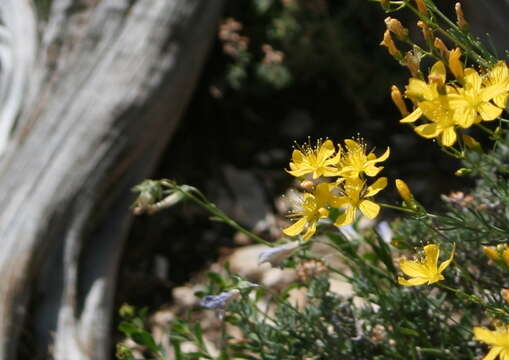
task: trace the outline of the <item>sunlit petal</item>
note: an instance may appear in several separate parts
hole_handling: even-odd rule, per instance
[[[457,135],[453,127],[449,127],[445,129],[444,129],[441,135],[441,141],[443,145],[449,147],[453,145],[456,141],[457,139]]]
[[[364,200],[359,203],[359,209],[364,216],[370,219],[371,219],[375,218],[378,214],[380,210],[380,205],[377,204],[369,200]]]
[[[378,179],[372,184],[372,185],[368,187],[366,193],[365,197],[370,197],[375,195],[382,190],[387,186],[387,179],[386,177],[382,177]]]
[[[398,278],[398,282],[400,285],[409,286],[416,286],[424,284],[429,281],[428,280],[427,278],[414,278],[408,279],[408,280],[401,277]]]
[[[500,116],[503,110],[503,109],[500,108],[488,102],[484,102],[479,105],[478,110],[481,117],[484,121],[489,121],[494,120]]]
[[[337,226],[344,226],[353,223],[353,222],[355,218],[356,211],[354,207],[351,206],[347,208],[343,214],[339,215],[335,222],[336,227]]]
[[[410,123],[414,122],[419,119],[422,115],[422,111],[420,108],[416,108],[414,111],[402,119],[401,118],[400,123]]]
[[[440,265],[438,269],[439,274],[440,273],[442,272],[449,266],[453,259],[455,252],[455,243],[454,245],[450,255],[449,259],[448,259],[442,263]]]
[[[416,127],[414,130],[416,133],[425,138],[436,138],[440,134],[442,130],[434,123],[429,123],[431,124],[424,124]]]
[[[299,234],[303,231],[306,224],[306,218],[303,217],[296,222],[292,225],[282,230],[286,235],[291,236],[295,236]]]
[[[423,264],[416,261],[409,260],[405,259],[401,259],[400,262],[400,268],[402,272],[408,276],[413,277],[428,278],[428,271],[427,267]]]

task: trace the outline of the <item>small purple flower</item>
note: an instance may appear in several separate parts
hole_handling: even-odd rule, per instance
[[[224,310],[230,301],[235,299],[239,297],[240,293],[239,289],[234,289],[227,292],[223,292],[217,295],[210,295],[205,297],[200,301],[200,305],[205,308],[212,309],[220,310]]]
[[[284,259],[286,259],[293,251],[299,247],[299,242],[292,242],[278,247],[268,249],[260,253],[258,259],[258,263],[259,265],[265,262],[270,263],[274,267],[280,266]]]

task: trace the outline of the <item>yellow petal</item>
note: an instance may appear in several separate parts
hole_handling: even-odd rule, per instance
[[[409,286],[416,286],[421,285],[429,281],[428,280],[427,278],[414,278],[408,279],[408,280],[401,277],[398,277],[398,282],[400,285]]]
[[[480,91],[482,80],[480,76],[476,70],[472,68],[466,68],[464,74],[465,74],[464,78],[465,82],[465,88],[468,90]]]
[[[320,147],[317,154],[317,161],[318,163],[322,163],[326,159],[334,154],[335,150],[334,143],[330,140],[326,140]]]
[[[365,166],[364,173],[368,176],[373,177],[377,175],[384,167],[379,167],[375,166],[375,163],[371,163],[373,164],[367,164],[366,168]]]
[[[331,206],[335,208],[339,208],[347,205],[350,204],[350,200],[348,197],[344,197],[332,196],[329,200],[330,207]]]
[[[487,344],[493,345],[497,345],[497,341],[496,332],[483,327],[474,327],[474,336],[476,340],[481,341]]]
[[[495,347],[490,350],[491,353],[492,351],[496,354],[494,356],[498,355],[499,354],[501,360],[509,360],[509,353],[508,349],[504,347],[500,347],[501,348],[503,349],[498,352],[497,353],[499,347],[496,347]],[[490,353],[488,353],[485,358],[486,359],[489,354]]]
[[[457,135],[454,129],[455,128],[451,126],[443,130],[442,134],[441,135],[441,142],[444,146],[448,147],[453,146],[457,139]]]
[[[414,129],[415,132],[421,136],[425,138],[434,138],[440,135],[441,131],[441,130],[436,124],[432,123],[430,124],[426,124],[418,126]]]
[[[434,244],[429,244],[431,245],[426,245],[424,248],[425,257],[425,261],[429,268],[433,268],[436,269],[437,267],[438,259],[440,251],[439,250],[438,246]]]
[[[370,197],[375,195],[382,190],[387,186],[387,180],[386,176],[381,178],[377,179],[374,183],[367,188],[366,192],[365,197]]]
[[[430,82],[438,80],[439,81],[439,85],[441,86],[445,83],[446,77],[446,69],[444,63],[441,61],[437,61],[432,67],[429,75],[428,78]]]
[[[370,219],[371,219],[375,218],[378,214],[380,210],[380,206],[377,204],[369,200],[364,200],[359,203],[359,208],[362,214],[366,217]]]
[[[478,106],[478,110],[481,117],[484,121],[489,121],[494,120],[500,116],[503,110],[503,109],[500,108],[488,102],[483,102]]]
[[[405,93],[407,97],[408,97],[415,101],[419,101],[423,99],[432,99],[433,95],[429,85],[421,79],[411,78],[408,85]]]
[[[497,358],[497,356],[499,356],[504,349],[504,348],[500,346],[496,346],[492,348],[488,353],[482,360],[493,360]],[[506,360],[507,358],[507,353],[504,354],[505,359],[503,358],[500,360]]]
[[[481,101],[488,101],[499,95],[503,94],[503,93],[507,92],[507,86],[503,83],[497,83],[494,85],[488,86],[482,89],[479,94],[479,97]]]
[[[354,220],[355,218],[356,210],[354,207],[350,206],[345,210],[344,214],[339,215],[335,222],[336,227],[337,226],[343,226],[351,224]]]
[[[347,152],[353,153],[354,152],[363,150],[362,149],[362,145],[357,142],[351,139],[348,139],[344,140],[346,148],[347,148]]]
[[[315,195],[318,204],[321,204],[326,203],[331,194],[330,192],[334,186],[334,183],[321,183],[316,186]],[[320,207],[320,205],[317,206]]]
[[[401,259],[400,262],[400,268],[403,273],[411,277],[428,278],[429,276],[429,272],[426,266],[426,265],[416,261]]]
[[[295,167],[294,166],[295,170],[286,170],[286,172],[287,172],[293,176],[298,177],[303,176],[312,171],[313,171],[313,169],[307,166],[305,167]],[[290,167],[292,167],[292,163],[290,163]]]
[[[438,272],[440,273],[442,272],[449,266],[453,259],[455,252],[455,245],[454,243],[449,259],[440,264],[439,269],[438,267]]]
[[[388,146],[386,150],[381,156],[376,159],[377,162],[381,162],[386,160],[389,157],[390,153],[390,149]]]
[[[509,94],[506,92],[505,92],[493,98],[494,103],[498,106],[503,109],[506,107],[509,96]]]
[[[282,230],[286,235],[291,236],[295,236],[301,233],[303,230],[307,222],[307,218],[303,217],[290,226]]]
[[[303,240],[306,241],[313,236],[316,231],[316,222],[311,222],[308,227],[308,228],[303,237]]]
[[[304,158],[304,156],[300,150],[295,149],[292,153],[292,161],[297,164],[302,162]]]
[[[422,111],[420,108],[416,108],[415,110],[404,118],[400,120],[400,123],[410,123],[414,122],[419,119],[422,115]]]

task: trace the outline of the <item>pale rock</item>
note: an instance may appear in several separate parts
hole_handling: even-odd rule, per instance
[[[227,259],[230,265],[230,270],[252,282],[259,282],[265,272],[271,268],[269,264],[265,263],[265,264],[258,265],[258,260],[259,254],[267,249],[266,245],[252,245],[236,249]]]
[[[305,288],[294,288],[288,292],[288,301],[289,303],[300,311],[304,309],[308,302],[307,293],[307,289]]]
[[[263,274],[261,282],[264,286],[274,290],[281,290],[288,286],[293,282],[297,280],[297,276],[294,269],[287,269],[271,268]]]
[[[196,306],[200,300],[194,295],[194,289],[190,287],[184,286],[179,287],[175,287],[172,291],[173,298],[175,303],[179,307],[186,308],[190,308]]]

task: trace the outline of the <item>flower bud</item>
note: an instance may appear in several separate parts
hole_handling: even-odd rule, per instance
[[[384,20],[384,21],[388,30],[393,33],[397,36],[399,40],[403,40],[407,38],[408,38],[408,29],[407,29],[402,25],[400,21],[394,18],[388,17]]]
[[[500,255],[495,247],[491,246],[483,246],[483,250],[486,256],[492,260],[496,262],[497,261],[500,259]]]
[[[462,176],[470,174],[472,171],[471,169],[465,168],[461,168],[457,170],[454,174],[457,176]]]
[[[403,63],[409,70],[413,78],[419,78],[420,76],[420,61],[419,57],[409,50],[405,55],[403,62]]]
[[[463,142],[467,148],[468,148],[477,152],[482,152],[482,148],[479,142],[477,141],[472,137],[464,134],[462,137]]]
[[[449,53],[448,62],[449,68],[453,74],[457,79],[461,81],[463,78],[464,74],[463,65],[460,60],[461,55],[461,51],[460,48],[456,48]]]
[[[408,186],[404,181],[400,179],[396,179],[395,181],[395,185],[398,192],[400,196],[407,205],[412,202],[414,198]]]
[[[502,258],[504,262],[508,267],[509,265],[509,249],[507,248],[505,248],[502,253]]]
[[[421,28],[423,35],[424,39],[427,41],[433,41],[433,34],[432,32],[426,23],[420,20],[417,22],[417,26]]]
[[[447,48],[447,47],[443,41],[438,37],[436,37],[434,41],[434,46],[438,49],[440,53],[443,58],[447,59],[449,55],[449,51]]]
[[[502,289],[501,292],[502,297],[506,303],[507,304],[509,304],[509,289]]]
[[[416,5],[418,10],[421,15],[427,15],[428,10],[426,5],[423,0],[415,0]]]
[[[312,191],[314,187],[314,185],[313,181],[307,180],[305,180],[301,182],[300,185],[301,188],[308,191]]]
[[[389,10],[390,8],[390,0],[380,0],[380,3],[383,9],[385,10]]]
[[[399,50],[397,49],[395,44],[392,38],[391,34],[389,30],[384,31],[384,37],[382,42],[379,45],[386,46],[390,55],[398,59],[401,58],[401,54]]]
[[[409,114],[409,112],[399,89],[397,86],[393,85],[391,88],[391,97],[394,103],[397,107],[403,117],[404,117]]]
[[[457,24],[460,29],[464,31],[467,31],[468,29],[468,24],[464,16],[464,15],[461,4],[458,1],[455,5],[455,9],[457,21]]]

